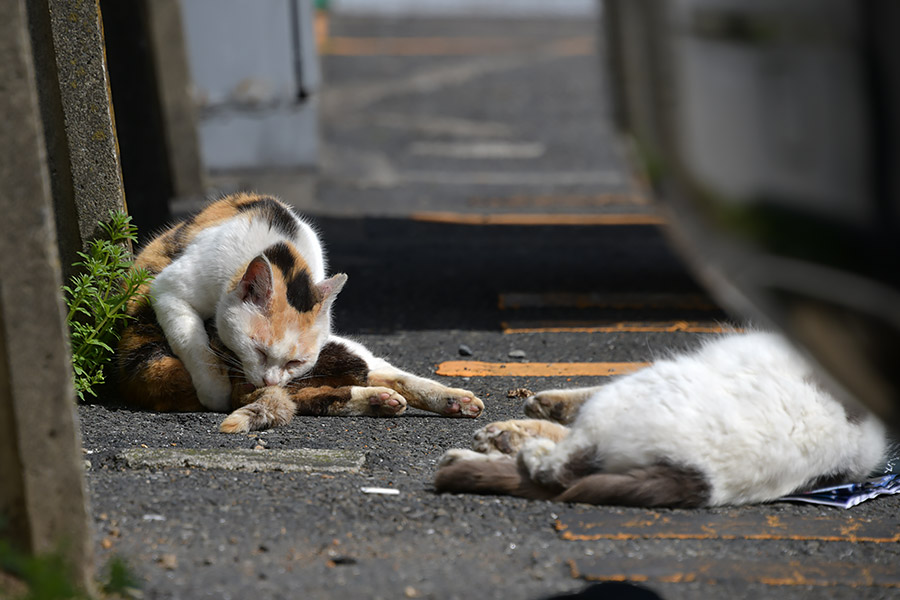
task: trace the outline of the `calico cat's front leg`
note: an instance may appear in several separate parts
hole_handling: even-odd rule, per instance
[[[384,417],[395,416],[405,411],[407,404],[405,399],[394,390],[382,387],[350,386],[335,387],[327,386],[297,388],[269,386],[257,389],[237,400],[244,405],[232,412],[220,425],[220,431],[226,433],[240,433],[284,425],[290,422],[295,413],[304,416],[361,416]]]
[[[227,366],[214,354],[209,345],[209,338],[203,321],[188,303],[170,295],[163,295],[155,299],[154,308],[157,320],[173,352],[182,362],[189,374],[200,403],[208,409],[215,411],[224,411],[228,409],[232,388],[228,375]]]

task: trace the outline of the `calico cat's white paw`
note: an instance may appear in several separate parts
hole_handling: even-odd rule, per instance
[[[232,392],[232,387],[228,376],[217,370],[206,368],[200,373],[191,372],[191,377],[200,403],[208,409],[214,411],[221,412],[228,409]]]
[[[407,409],[407,401],[403,396],[394,390],[384,387],[368,387],[354,386],[351,390],[351,403],[361,414],[387,417],[399,415]]]

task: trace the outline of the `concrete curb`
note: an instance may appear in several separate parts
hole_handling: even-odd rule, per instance
[[[347,450],[302,449],[271,450],[217,449],[135,448],[123,451],[116,456],[129,468],[194,468],[257,472],[275,471],[288,472],[329,472],[356,473],[365,462],[365,453]]]

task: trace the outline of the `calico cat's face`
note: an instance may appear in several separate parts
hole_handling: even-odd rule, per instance
[[[321,349],[330,335],[330,310],[333,300],[346,280],[346,275],[340,274],[318,284],[313,285],[305,271],[295,273],[295,277],[285,276],[283,271],[273,268],[266,256],[259,256],[250,263],[240,279],[222,299],[217,311],[217,329],[221,340],[240,360],[244,376],[254,387],[283,386],[309,372],[316,363]],[[296,281],[302,277],[307,281]]]

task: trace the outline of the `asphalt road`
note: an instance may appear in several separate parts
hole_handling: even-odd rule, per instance
[[[642,362],[696,344],[711,333],[690,332],[727,323],[727,316],[702,292],[653,224],[615,224],[604,215],[633,215],[632,223],[651,222],[652,210],[633,186],[612,136],[592,48],[593,23],[384,21],[346,18],[332,24],[332,48],[324,57],[323,135],[325,160],[312,213],[329,249],[332,270],[350,275],[335,308],[336,328],[405,369],[477,392],[487,407],[478,420],[445,419],[412,410],[395,419],[297,418],[288,426],[263,433],[232,436],[216,433],[222,414],[145,414],[101,405],[79,407],[100,569],[114,556],[125,558],[142,582],[143,598],[545,598],[598,582],[625,581],[645,586],[667,599],[890,598],[900,593],[899,497],[877,499],[847,511],[786,503],[717,510],[649,510],[557,504],[500,497],[438,495],[430,488],[436,462],[447,448],[468,446],[477,427],[521,415],[522,399],[507,392],[596,383],[597,377],[538,375],[534,365],[546,363]],[[355,473],[242,472],[216,469],[132,467],[121,456],[126,449],[253,449],[258,452],[302,448],[340,449],[364,452],[366,464]],[[523,365],[520,376],[436,376],[451,360]],[[545,225],[464,225],[472,214],[491,224],[498,215],[513,215],[512,224],[543,214]],[[474,160],[454,153],[508,152],[504,158]],[[595,225],[552,225],[574,214]],[[365,494],[363,487],[392,488],[397,495]],[[489,138],[506,146],[475,146]]]
[[[124,556],[144,581],[144,598],[336,598],[539,598],[583,587],[589,579],[637,581],[667,598],[888,598],[899,583],[897,498],[880,498],[845,512],[831,508],[777,504],[729,510],[647,510],[555,504],[509,498],[437,495],[430,488],[436,462],[447,448],[468,446],[474,431],[488,422],[521,416],[522,398],[507,398],[508,391],[588,384],[599,378],[526,376],[512,377],[434,377],[475,391],[487,404],[478,420],[445,419],[412,410],[398,418],[296,418],[289,426],[258,434],[231,436],[217,433],[220,414],[150,414],[90,405],[79,408],[100,560]],[[592,263],[606,244],[587,245],[571,228],[544,229],[541,248],[526,249],[531,230],[478,228],[464,234],[451,226],[374,249],[362,239],[332,245],[332,264],[351,275],[336,309],[336,326],[404,369],[431,376],[441,364],[460,360],[499,363],[641,362],[697,343],[705,334],[677,332],[526,332],[505,332],[502,323],[588,322],[603,323],[717,322],[719,312],[633,306],[566,308],[499,308],[498,295],[537,289],[573,292],[596,289],[623,296],[674,300],[698,293],[653,228],[585,228],[584,237],[620,242],[621,264],[667,265],[668,274],[655,289],[642,278],[650,272],[635,268],[629,280]],[[350,449],[365,452],[366,463],[358,473],[247,473],[209,469],[127,468],[119,454],[128,448],[249,449],[260,445],[269,450],[300,448]],[[366,486],[393,488],[400,494],[387,496],[362,493]],[[473,355],[460,357],[461,344]],[[509,358],[518,349],[525,358]]]

